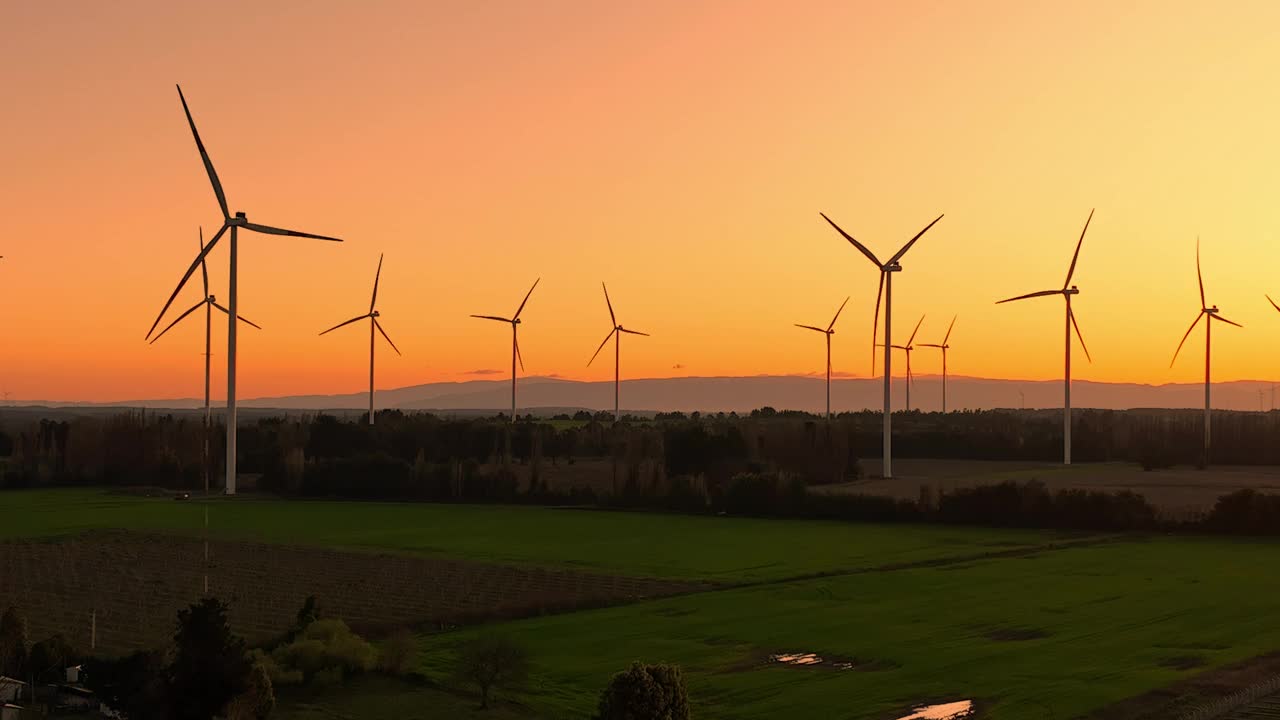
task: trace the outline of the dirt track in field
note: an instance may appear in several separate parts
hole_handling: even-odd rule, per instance
[[[252,643],[266,641],[288,630],[307,595],[317,595],[324,613],[366,630],[516,617],[618,603],[708,588],[705,584],[637,578],[528,567],[516,567],[455,560],[295,547],[245,542],[210,541],[208,579],[210,593],[230,602],[232,627]],[[177,611],[202,597],[205,579],[203,542],[199,539],[102,530],[55,541],[0,542],[0,608],[15,605],[25,614],[32,641],[60,632],[77,648],[88,649],[96,610],[96,647],[107,654],[163,645],[172,635]]]

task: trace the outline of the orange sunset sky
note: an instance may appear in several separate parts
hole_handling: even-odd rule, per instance
[[[866,376],[877,274],[871,265],[820,220],[822,210],[885,257],[939,213],[947,215],[909,254],[895,283],[897,341],[927,312],[920,339],[936,342],[957,312],[950,368],[954,374],[1039,379],[1061,377],[1062,302],[1054,298],[996,307],[999,298],[1060,286],[1085,216],[1098,208],[1080,259],[1076,311],[1095,362],[1075,364],[1077,379],[1161,383],[1201,378],[1202,334],[1171,370],[1170,355],[1197,310],[1193,243],[1200,233],[1208,299],[1246,328],[1215,331],[1215,379],[1274,379],[1280,372],[1280,317],[1262,295],[1280,298],[1280,2],[1024,2],[327,2],[13,2],[0,11],[0,61],[5,66],[0,165],[0,387],[11,399],[96,400],[198,396],[202,391],[203,321],[193,318],[152,347],[142,337],[197,249],[197,226],[216,231],[219,213],[173,87],[180,82],[233,207],[261,222],[347,238],[343,245],[242,234],[240,312],[266,329],[240,335],[240,397],[361,391],[367,382],[367,329],[317,332],[366,310],[379,252],[387,253],[379,304],[384,325],[405,356],[379,348],[378,387],[475,378],[509,367],[509,332],[468,313],[510,314],[536,276],[543,279],[525,311],[521,342],[529,374],[611,379],[613,358],[584,367],[610,325],[599,283],[607,280],[621,323],[654,334],[623,343],[623,377],[807,373],[822,370],[822,340],[791,323],[825,324],[846,294],[852,296],[833,343],[837,372]],[[225,324],[215,324],[215,398],[223,395]],[[226,300],[226,243],[211,256],[214,292]],[[200,299],[197,282],[174,303],[178,312]],[[938,372],[938,357],[920,353],[917,372]]]

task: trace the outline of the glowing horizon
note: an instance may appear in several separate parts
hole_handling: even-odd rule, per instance
[[[1208,302],[1245,328],[1214,328],[1214,382],[1276,379],[1280,317],[1263,296],[1280,297],[1280,231],[1280,103],[1267,92],[1280,67],[1270,28],[1280,23],[1280,6],[1260,1],[1215,8],[1189,2],[1037,7],[1017,2],[857,4],[757,7],[715,2],[644,5],[419,4],[405,1],[364,9],[336,2],[206,9],[148,2],[144,7],[25,5],[12,10],[0,58],[18,68],[0,126],[10,143],[0,189],[0,305],[8,322],[0,353],[0,387],[13,401],[196,397],[203,393],[203,318],[190,318],[152,346],[142,336],[197,251],[196,228],[216,232],[220,216],[173,87],[180,82],[231,204],[255,220],[346,238],[344,245],[244,234],[240,244],[240,312],[265,328],[240,330],[239,396],[359,393],[369,382],[363,334],[317,335],[367,299],[379,253],[386,253],[379,293],[380,320],[405,356],[378,352],[377,387],[509,377],[508,335],[469,313],[511,314],[535,277],[543,277],[522,317],[521,347],[529,375],[611,381],[612,362],[585,364],[610,324],[599,282],[606,281],[620,322],[653,335],[624,345],[622,377],[804,375],[822,371],[823,342],[792,323],[826,324],[844,296],[852,296],[833,337],[834,376],[869,376],[876,270],[818,216],[822,211],[884,258],[940,213],[947,215],[908,253],[894,282],[894,341],[927,314],[917,342],[936,342],[958,313],[949,359],[951,376],[1054,381],[1062,374],[1063,311],[1056,297],[995,306],[997,299],[1060,286],[1086,215],[1097,207],[1076,271],[1074,307],[1094,362],[1075,352],[1074,379],[1155,384],[1203,380],[1203,334],[1197,329],[1170,370],[1172,352],[1198,310],[1194,249],[1199,234]],[[225,320],[214,318],[214,398],[224,393]],[[212,292],[226,295],[226,243],[210,256]],[[199,299],[198,281],[177,298],[165,324]],[[939,372],[937,353],[916,353],[917,377]]]

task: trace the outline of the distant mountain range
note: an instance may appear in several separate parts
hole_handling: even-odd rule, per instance
[[[824,408],[824,379],[805,376],[750,376],[746,377],[690,377],[628,380],[622,383],[623,410],[639,413],[662,411],[745,412],[761,407],[819,412]],[[510,407],[510,380],[478,380],[462,382],[431,383],[378,392],[378,408],[449,411],[499,411]],[[1027,381],[962,377],[948,378],[948,409],[1035,408],[1061,407],[1062,381]],[[1191,408],[1203,406],[1203,385],[1198,383],[1153,385],[1074,381],[1072,393],[1073,407],[1115,409],[1148,408]],[[530,377],[519,381],[519,406],[522,412],[546,414],[563,411],[613,409],[613,383]],[[334,395],[306,395],[244,399],[240,405],[244,408],[298,410],[361,410],[367,406],[366,392]],[[1259,381],[1239,381],[1214,384],[1214,408],[1253,411],[1273,409],[1274,383]],[[882,380],[859,378],[832,380],[832,410],[878,409],[882,402]],[[203,404],[199,399],[165,399],[96,403],[22,401],[24,406],[97,407],[197,408]],[[911,388],[912,408],[935,412],[941,408],[941,377],[919,375]],[[894,380],[894,409],[904,408],[906,383]]]

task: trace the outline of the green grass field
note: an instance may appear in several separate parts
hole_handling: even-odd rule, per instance
[[[679,663],[686,671],[697,718],[836,718],[884,720],[920,701],[974,699],[986,720],[1070,719],[1220,665],[1280,649],[1280,626],[1274,622],[1280,575],[1270,570],[1280,556],[1278,543],[1205,538],[1129,537],[1087,546],[1033,550],[1063,536],[1044,532],[680,516],[519,507],[287,501],[242,498],[204,502],[113,496],[94,490],[0,492],[0,538],[56,536],[96,528],[199,533],[206,505],[217,537],[429,554],[477,560],[566,566],[622,574],[707,579],[748,586],[421,636],[418,667],[433,685],[407,684],[369,677],[337,691],[284,695],[279,715],[287,719],[471,717],[475,708],[466,695],[440,690],[450,685],[457,644],[483,631],[510,634],[529,649],[535,671],[527,688],[498,710],[474,717],[587,718],[609,676],[634,660]],[[855,669],[781,667],[767,663],[770,653],[810,652],[855,663]],[[1024,555],[920,567],[926,561],[962,558],[1017,548],[1027,549]],[[913,563],[918,566],[858,573],[852,571]]]
[[[722,591],[423,637],[422,668],[430,678],[447,679],[457,643],[478,632],[504,632],[528,646],[539,671],[524,701],[542,717],[586,717],[610,674],[636,659],[679,663],[686,671],[698,718],[887,718],[921,700],[975,699],[987,719],[1022,720],[1075,717],[1169,683],[1191,672],[1169,666],[1200,662],[1206,668],[1280,648],[1280,626],[1274,621],[1280,575],[1270,569],[1280,554],[1273,544],[1160,538],[1055,551],[1027,558],[991,560],[958,566],[865,574]],[[777,652],[812,652],[866,663],[867,671],[770,666],[764,658]]]
[[[211,536],[226,538],[421,553],[490,562],[554,565],[621,574],[730,582],[770,580],[967,555],[1039,544],[1059,538],[1061,534],[1033,531],[993,531],[985,529],[724,518],[508,506],[225,499],[202,502],[109,495],[97,490],[59,490],[0,492],[0,539],[57,535],[101,528],[190,533],[202,531],[204,508],[209,507]]]

